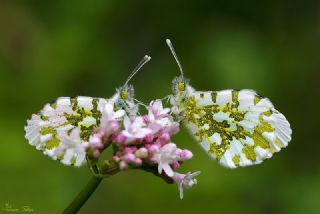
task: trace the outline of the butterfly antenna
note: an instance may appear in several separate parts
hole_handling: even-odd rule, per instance
[[[175,59],[177,64],[178,64],[181,74],[182,77],[184,77],[184,73],[180,62],[175,51],[173,46],[170,40],[171,39],[166,39],[166,42],[172,53]]]
[[[124,85],[125,87],[129,82],[142,67],[149,61],[150,61],[151,57],[147,55],[144,56],[144,57],[138,64],[131,73],[127,80],[126,81]]]

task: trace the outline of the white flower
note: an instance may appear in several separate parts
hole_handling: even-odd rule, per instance
[[[141,139],[145,137],[152,132],[151,129],[145,127],[145,124],[142,117],[136,117],[133,121],[129,119],[131,118],[125,117],[124,122],[124,128],[125,128],[122,132],[122,133],[127,139],[126,138],[126,143],[128,143],[136,141],[137,139]]]
[[[179,158],[177,155],[177,148],[176,144],[172,143],[168,143],[159,149],[159,150],[155,155],[155,159],[158,164],[158,173],[160,174],[162,173],[162,169],[169,177],[171,177],[175,174],[174,173],[170,165],[171,164],[179,160]]]
[[[120,110],[114,111],[114,106],[113,102],[109,103],[106,103],[103,108],[102,111],[102,113],[100,125],[100,130],[104,132],[106,136],[109,136],[119,128],[118,120],[125,115],[125,111],[124,110]]]
[[[85,150],[81,144],[82,142],[80,136],[80,132],[78,128],[74,128],[71,132],[69,136],[65,130],[57,130],[57,135],[61,142],[59,146],[54,149],[51,155],[54,159],[55,158],[62,156],[64,158],[60,161],[66,165],[70,165],[73,164],[76,166],[80,166],[84,163],[86,154]]]
[[[196,171],[198,172],[190,173],[190,172],[186,174],[174,173],[173,177],[171,178],[175,181],[174,182],[178,184],[179,191],[180,195],[180,199],[183,199],[183,188],[189,189],[195,184],[197,184],[197,179],[193,178],[200,174],[200,171]]]

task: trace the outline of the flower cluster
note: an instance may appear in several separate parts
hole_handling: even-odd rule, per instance
[[[138,116],[128,116],[124,110],[116,110],[113,103],[106,103],[102,110],[101,123],[99,129],[94,132],[87,143],[81,143],[86,151],[88,156],[93,159],[98,159],[105,148],[111,145],[113,149],[113,155],[112,159],[118,166],[120,170],[125,170],[129,168],[141,168],[155,173],[178,184],[181,198],[183,193],[183,187],[188,188],[197,183],[195,177],[199,172],[192,174],[180,174],[175,172],[183,162],[190,159],[194,156],[191,151],[178,148],[176,144],[171,141],[171,136],[179,132],[179,123],[175,121],[171,114],[170,108],[164,108],[160,100],[156,100],[151,102],[147,108],[148,112],[146,115]]]

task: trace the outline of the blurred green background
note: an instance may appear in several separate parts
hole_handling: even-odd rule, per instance
[[[63,0],[47,1],[34,0],[22,1],[6,1],[0,0],[0,131],[2,140],[0,150],[0,212],[4,212],[5,203],[9,203],[14,207],[31,206],[35,213],[60,213],[91,177],[86,167],[79,169],[67,167],[52,160],[30,146],[24,138],[23,127],[26,120],[31,114],[41,109],[44,104],[61,96],[74,96],[81,95],[101,97],[110,97],[125,80],[130,72],[145,54],[151,55],[152,59],[133,80],[137,98],[146,102],[152,99],[167,96],[170,92],[172,78],[178,74],[178,69],[165,43],[166,38],[171,38],[187,75],[192,81],[192,85],[199,90],[211,90],[252,88],[262,95],[269,97],[278,109],[286,115],[293,129],[293,139],[288,147],[261,165],[233,170],[223,168],[206,156],[184,129],[174,139],[180,147],[191,149],[195,155],[193,160],[184,164],[179,172],[202,171],[196,186],[185,192],[185,198],[180,201],[177,186],[167,184],[151,175],[141,171],[127,171],[105,180],[79,213],[247,213],[320,213],[320,175],[319,134],[320,26],[320,2],[315,0],[293,1],[280,0],[258,1],[163,1],[108,1],[104,0],[88,1]]]

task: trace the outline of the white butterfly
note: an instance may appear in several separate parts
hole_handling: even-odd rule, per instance
[[[140,62],[128,78],[124,85],[118,89],[114,95],[110,99],[79,96],[74,98],[66,97],[60,97],[55,102],[46,104],[38,113],[32,115],[30,119],[27,122],[25,128],[25,136],[30,145],[34,146],[45,154],[56,160],[58,160],[67,165],[80,166],[84,164],[86,154],[81,144],[88,141],[91,134],[99,125],[104,106],[108,103],[110,103],[118,110],[122,109],[129,115],[136,114],[138,110],[138,106],[135,102],[134,95],[134,90],[133,86],[128,84],[134,75],[139,71],[142,66],[152,58],[146,55]]]
[[[189,82],[185,79],[182,68],[170,40],[166,41],[180,69],[181,75],[173,80],[173,94],[171,97],[171,103],[177,115],[181,116],[184,123],[201,146],[211,157],[219,161],[219,163],[226,167],[233,168],[240,166],[247,166],[261,163],[264,160],[272,157],[275,152],[279,152],[281,148],[286,147],[291,139],[292,130],[289,123],[283,115],[275,109],[269,99],[261,97],[254,90],[242,90],[202,91],[197,91],[190,86]]]

